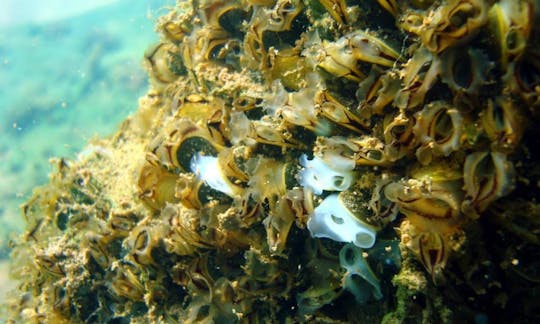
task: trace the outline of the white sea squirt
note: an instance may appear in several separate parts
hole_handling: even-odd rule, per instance
[[[383,298],[379,280],[377,278],[373,272],[365,258],[362,255],[362,250],[350,244],[346,244],[340,251],[339,256],[341,266],[346,269],[343,282],[344,288],[350,291],[355,297],[358,303],[365,303],[372,299],[379,300]]]
[[[217,157],[203,155],[199,152],[192,157],[190,164],[191,171],[195,174],[197,178],[205,182],[208,186],[229,196],[234,198],[238,193],[237,187],[233,185],[222,171]]]
[[[370,248],[374,245],[376,238],[376,231],[374,227],[358,220],[343,204],[339,199],[337,194],[332,194],[324,199],[322,203],[316,208],[306,224],[312,237],[324,238],[328,238],[335,241],[351,243],[361,248]]]
[[[304,168],[299,172],[298,176],[299,184],[307,188],[311,189],[314,193],[318,195],[322,194],[323,190],[334,191],[343,191],[349,188],[353,181],[353,174],[352,169],[344,168],[333,168],[326,164],[323,160],[316,156],[312,160],[308,160],[306,155],[304,153],[300,158],[300,163]]]

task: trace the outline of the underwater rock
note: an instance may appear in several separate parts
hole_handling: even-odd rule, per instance
[[[382,0],[360,1],[327,0],[180,1],[156,22],[162,39],[143,56],[151,85],[136,114],[128,118],[112,138],[94,141],[94,149],[75,161],[59,160],[48,184],[37,190],[22,209],[28,229],[13,245],[11,273],[20,285],[11,294],[8,317],[11,322],[41,323],[82,322],[116,323],[237,322],[471,322],[482,315],[495,321],[539,320],[535,299],[540,287],[536,271],[540,230],[538,195],[540,182],[539,106],[540,2],[531,0],[442,0],[432,1]]]

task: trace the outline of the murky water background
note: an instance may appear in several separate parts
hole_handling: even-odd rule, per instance
[[[159,39],[154,30],[154,20],[162,13],[159,9],[175,1],[161,0],[110,0],[84,1],[50,0],[46,1],[28,0],[3,0],[0,5],[0,261],[0,292],[5,291],[9,285],[6,262],[9,255],[8,241],[23,231],[23,223],[19,207],[30,195],[33,187],[45,183],[52,167],[49,160],[55,157],[65,157],[73,159],[90,137],[111,134],[119,123],[130,113],[136,110],[138,97],[147,91],[147,76],[142,67],[143,50]]]

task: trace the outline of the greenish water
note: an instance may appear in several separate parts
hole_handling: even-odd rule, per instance
[[[145,49],[159,39],[154,30],[154,21],[162,13],[159,9],[166,5],[167,1],[120,0],[116,1],[100,1],[100,7],[88,10],[88,5],[73,9],[74,3],[65,1],[66,14],[58,11],[57,20],[49,8],[46,18],[28,12],[18,21],[14,15],[21,14],[21,10],[14,7],[18,3],[14,1],[2,2],[3,15],[11,17],[11,24],[0,24],[0,259],[8,256],[7,242],[24,228],[19,206],[31,195],[32,188],[47,181],[47,175],[51,169],[49,159],[56,157],[75,158],[77,153],[91,137],[111,134],[119,123],[137,108],[137,99],[147,91],[147,76],[142,67],[142,58]],[[53,1],[57,8],[62,8],[62,1]],[[40,7],[27,6],[38,12]],[[12,10],[11,15],[4,10]]]

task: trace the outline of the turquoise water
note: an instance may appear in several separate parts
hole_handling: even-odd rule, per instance
[[[86,2],[51,0],[40,6],[38,0],[8,1],[0,3],[0,102],[0,225],[0,260],[8,255],[7,241],[24,229],[19,207],[30,195],[32,188],[47,181],[47,175],[51,169],[50,159],[56,157],[74,158],[92,136],[105,136],[113,132],[118,124],[137,108],[137,99],[147,91],[147,77],[142,67],[142,59],[145,48],[159,40],[154,30],[154,21],[162,13],[159,9],[167,4],[166,0],[155,1],[131,0]]]

